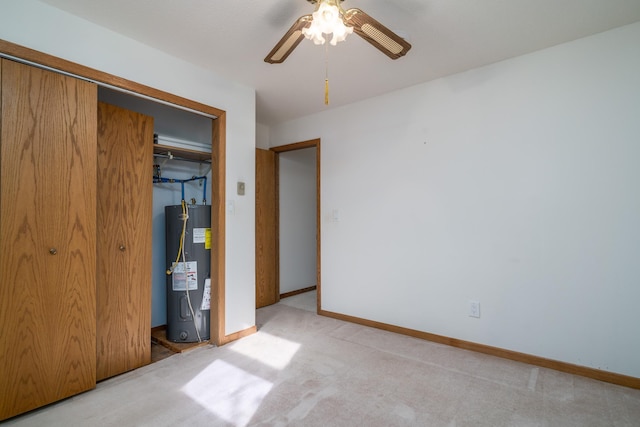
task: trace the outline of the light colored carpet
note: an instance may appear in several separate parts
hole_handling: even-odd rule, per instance
[[[310,291],[289,297],[281,299],[280,303],[288,306],[297,308],[317,313],[317,304],[316,291]]]
[[[428,342],[315,315],[315,302],[302,304],[306,309],[290,306],[301,302],[301,297],[257,310],[259,332],[223,347],[204,347],[170,357],[148,366],[100,383],[94,390],[7,421],[8,426],[356,426],[640,426],[640,391]]]

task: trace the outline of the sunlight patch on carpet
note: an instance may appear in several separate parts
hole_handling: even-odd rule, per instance
[[[257,361],[275,369],[281,370],[287,367],[287,366],[300,348],[300,344],[286,339],[263,332],[259,332],[246,339],[237,341],[229,345],[230,349],[238,353]]]
[[[260,406],[262,402],[273,386],[271,382],[262,379],[221,360],[216,360],[201,372],[181,389],[184,393],[203,407],[220,418],[238,427],[246,426]]]

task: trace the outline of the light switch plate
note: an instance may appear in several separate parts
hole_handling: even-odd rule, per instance
[[[241,195],[245,195],[245,183],[243,182],[237,182],[237,194],[243,196]]]

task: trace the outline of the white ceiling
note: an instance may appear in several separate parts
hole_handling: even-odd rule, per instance
[[[304,0],[39,0],[255,89],[256,93],[257,122],[269,125],[347,104],[384,93],[541,49],[631,23],[640,21],[640,0],[347,0],[342,4],[345,9],[357,7],[407,39],[413,46],[405,57],[393,61],[354,34],[335,47],[329,45],[328,58],[331,103],[327,108],[324,104],[325,48],[304,40],[283,64],[271,65],[262,60],[298,17],[312,12],[315,7]]]

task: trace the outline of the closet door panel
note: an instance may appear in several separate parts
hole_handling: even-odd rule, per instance
[[[7,60],[2,60],[2,93],[0,149],[0,307],[0,381],[3,391],[0,398],[0,420],[95,387],[96,378],[95,361],[95,293],[96,139],[97,89],[94,84]]]
[[[153,118],[115,106],[100,102],[98,106],[98,222],[97,315],[97,378],[100,380],[151,363],[151,279],[152,204]]]
[[[256,185],[255,189],[256,207],[255,224],[256,236],[256,251],[255,255],[256,263],[256,309],[273,304],[279,301],[278,265],[278,235],[277,212],[277,184],[276,165],[277,159],[275,151],[256,149]]]

